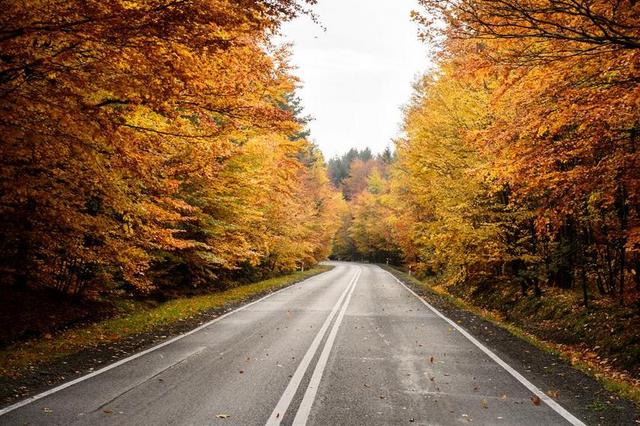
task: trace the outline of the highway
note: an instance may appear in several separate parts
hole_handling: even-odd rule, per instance
[[[68,384],[0,411],[0,425],[303,425],[387,425],[404,424],[427,425],[581,425],[580,421],[530,383],[518,372],[462,329],[429,306],[387,272],[375,265],[336,262],[334,269],[277,292],[225,315],[187,334]]]

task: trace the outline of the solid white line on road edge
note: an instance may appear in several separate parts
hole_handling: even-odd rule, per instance
[[[354,291],[356,287],[360,272],[359,271],[344,303],[326,341],[322,352],[319,358],[303,398],[293,422],[293,426],[305,426],[308,420],[323,374],[339,328],[349,304]]]
[[[330,271],[325,272],[273,292],[259,299],[224,314],[185,333],[168,340],[157,345],[128,357],[88,374],[28,398],[6,407],[0,410],[0,416],[8,413],[43,398],[101,374],[145,355],[180,340],[201,330],[225,318],[286,290],[290,289],[296,285],[316,278]]]
[[[582,421],[577,418],[523,376],[465,330],[456,323],[445,316],[438,310],[421,297],[401,281],[388,271],[384,271],[386,272],[438,316],[447,322],[504,369],[547,405],[571,424],[575,426],[587,426]]]
[[[302,380],[312,360],[315,355],[322,340],[333,318],[338,311],[349,290],[354,286],[360,274],[360,268],[349,282],[347,286],[332,309],[297,368],[285,390],[269,418],[266,423],[267,426],[276,426],[280,424],[295,395]]]

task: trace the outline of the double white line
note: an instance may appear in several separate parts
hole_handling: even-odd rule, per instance
[[[304,376],[308,369],[334,317],[338,314],[322,350],[303,398],[293,422],[294,425],[306,425],[318,388],[339,328],[362,270],[359,267],[357,272],[352,278],[323,324],[293,375],[288,385],[267,422],[266,426],[275,426],[280,424],[296,393]]]

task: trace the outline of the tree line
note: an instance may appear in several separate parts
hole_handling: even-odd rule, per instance
[[[271,43],[283,22],[305,13],[314,1],[262,0],[43,1],[31,2],[14,0],[4,3],[0,24],[0,284],[23,288],[48,287],[69,294],[125,292],[140,294],[182,286],[193,287],[222,285],[229,280],[247,280],[307,267],[328,256],[337,219],[333,205],[341,201],[330,185],[321,153],[308,139],[300,104],[294,93],[297,83],[287,62],[288,51]]]
[[[640,4],[633,1],[600,1],[562,2],[552,1],[420,0],[421,8],[412,15],[421,28],[421,36],[435,48],[436,67],[416,82],[414,93],[404,110],[403,134],[395,142],[395,158],[390,167],[371,166],[361,192],[351,201],[350,224],[341,241],[353,241],[350,251],[377,261],[396,255],[416,273],[441,276],[447,283],[472,283],[477,286],[513,283],[524,294],[540,295],[549,287],[579,290],[585,306],[597,295],[622,303],[638,303],[640,292],[640,49]],[[351,162],[350,180],[362,173],[358,160]],[[340,254],[346,244],[338,241],[334,252]]]

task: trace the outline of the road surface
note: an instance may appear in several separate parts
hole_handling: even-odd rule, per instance
[[[548,404],[541,392],[461,329],[438,314],[383,269],[373,265],[338,263],[332,270],[280,291],[229,314],[187,335],[71,385],[40,396],[37,400],[1,411],[0,424],[111,425],[274,425],[278,424],[343,425],[389,425],[402,424],[445,425],[469,424],[506,425],[554,425],[581,424],[579,420],[552,401]]]

